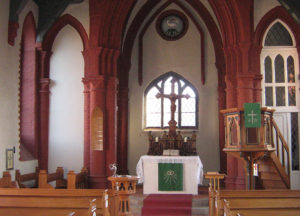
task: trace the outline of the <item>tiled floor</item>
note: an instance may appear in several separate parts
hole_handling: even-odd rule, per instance
[[[198,189],[198,195],[193,196],[193,206],[192,215],[195,216],[201,216],[208,215],[208,188],[201,185]],[[130,196],[130,205],[133,216],[139,216],[141,215],[141,211],[143,204],[143,199],[148,195],[144,195],[142,185],[138,185],[136,194]]]

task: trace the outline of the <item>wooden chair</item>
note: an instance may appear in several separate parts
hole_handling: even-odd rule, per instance
[[[38,181],[39,169],[40,168],[36,167],[36,171],[32,173],[25,174],[21,174],[20,170],[16,170],[15,173],[15,179],[17,183],[18,183],[20,188],[27,188],[27,186],[23,183],[30,181],[34,181],[34,183],[32,187],[37,188],[38,186]]]
[[[39,174],[38,185],[39,188],[54,188],[52,185],[48,184],[50,182],[56,181],[56,186],[55,188],[66,188],[67,186],[67,182],[64,178],[64,171],[62,167],[58,167],[55,173],[47,174],[47,171],[45,170],[40,170]]]

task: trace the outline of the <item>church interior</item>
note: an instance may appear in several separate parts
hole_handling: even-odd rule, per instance
[[[0,133],[0,173],[10,174],[12,180],[18,179],[20,174],[40,172],[38,184],[42,184],[44,178],[46,186],[50,180],[46,173],[54,173],[65,178],[82,172],[86,181],[81,188],[106,189],[115,186],[115,176],[119,175],[121,179],[138,175],[138,168],[142,157],[194,157],[201,162],[196,166],[187,164],[195,170],[182,175],[192,179],[194,175],[204,175],[200,186],[213,190],[220,187],[228,190],[265,189],[294,191],[295,206],[290,207],[296,212],[300,212],[300,151],[299,146],[300,134],[300,74],[299,70],[300,42],[300,5],[298,0],[92,0],[2,0],[0,10],[0,112],[1,116]],[[259,106],[259,126],[247,126],[245,104],[255,104]],[[56,180],[56,185],[65,186],[65,182]],[[127,188],[135,188],[137,178]],[[213,200],[209,205],[209,216],[213,207]],[[225,202],[223,211],[230,209]],[[149,167],[150,174],[143,176],[153,178]],[[102,215],[110,215],[103,210]],[[3,195],[0,188],[0,201]]]

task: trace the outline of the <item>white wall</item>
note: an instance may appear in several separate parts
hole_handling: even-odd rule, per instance
[[[89,0],[86,0],[79,4],[70,4],[66,9],[63,14],[69,14],[76,18],[83,26],[88,35],[89,35]]]
[[[2,0],[0,8],[0,105],[0,117],[1,121],[0,126],[0,177],[2,177],[2,172],[6,170],[6,164],[5,155],[6,149],[15,147],[16,151],[14,155],[14,168],[22,170],[23,173],[33,172],[37,164],[37,160],[22,162],[19,161],[19,96],[19,57],[22,28],[25,16],[31,11],[32,11],[36,19],[38,11],[37,7],[33,1],[29,1],[23,10],[19,17],[19,26],[14,46],[10,46],[7,41],[8,35],[9,2],[9,0]],[[14,169],[11,173],[14,179]]]
[[[215,57],[212,41],[206,29],[204,29],[206,37],[205,40],[205,47],[206,81],[205,85],[201,85],[200,66],[200,36],[196,28],[191,20],[189,20],[189,29],[185,36],[177,41],[166,41],[160,37],[156,31],[154,21],[149,27],[144,37],[143,43],[144,47],[143,59],[144,63],[143,68],[143,85],[139,87],[138,80],[138,51],[137,40],[135,43],[132,59],[132,66],[130,71],[129,88],[129,133],[128,166],[130,174],[135,174],[136,169],[136,165],[141,155],[147,154],[148,146],[148,133],[143,131],[143,94],[145,89],[152,80],[169,71],[173,71],[181,75],[188,80],[197,88],[199,95],[199,128],[197,132],[197,151],[204,165],[204,171],[219,171],[219,139],[218,125],[217,78],[217,71],[215,65]],[[181,11],[176,5],[171,5],[165,10],[172,9],[177,9]]]
[[[254,0],[254,29],[255,29],[257,25],[260,21],[263,16],[273,8],[281,5],[277,0]]]
[[[82,53],[83,47],[81,38],[75,29],[68,25],[58,33],[58,34],[54,42],[52,51],[53,51],[50,61],[50,77],[51,81],[50,88],[50,101],[49,134],[49,172],[55,171],[57,166],[63,166],[66,172],[70,170],[80,171],[83,165],[84,129],[84,107],[83,84],[81,80],[84,76],[84,63]]]

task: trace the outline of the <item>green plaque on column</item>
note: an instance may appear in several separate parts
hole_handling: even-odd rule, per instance
[[[261,113],[260,104],[258,103],[246,103],[244,104],[244,108],[245,126],[247,128],[257,128],[261,127]]]

